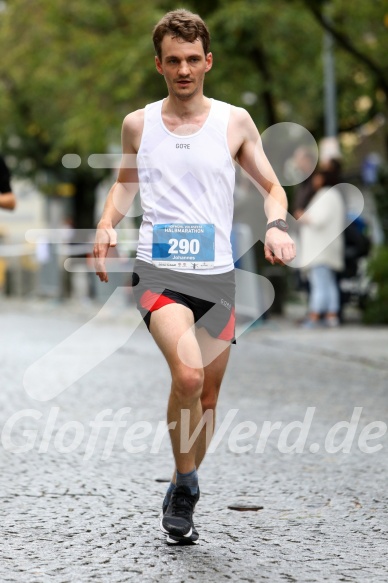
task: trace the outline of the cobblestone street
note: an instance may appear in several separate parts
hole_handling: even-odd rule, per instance
[[[300,330],[288,322],[270,322],[244,334],[234,346],[219,401],[217,428],[226,428],[224,435],[199,470],[201,494],[195,516],[201,539],[197,546],[169,548],[157,526],[161,504],[173,467],[168,435],[160,442],[169,390],[169,370],[143,325],[123,345],[61,393],[48,400],[33,399],[22,383],[26,371],[33,363],[89,321],[98,310],[90,306],[83,312],[47,303],[1,302],[1,422],[2,432],[0,488],[1,505],[0,582],[41,583],[156,581],[178,583],[187,581],[206,582],[384,582],[388,581],[387,434],[381,429],[388,418],[388,328],[370,329],[352,323],[337,330]],[[125,335],[135,313],[130,309],[108,313],[93,329],[94,342],[103,344]],[[83,359],[82,347],[72,361],[51,360],[53,369],[43,371],[41,390],[51,392],[50,379],[60,378],[75,358]],[[108,422],[120,410],[122,426],[114,434],[105,426],[93,435],[93,424],[101,411]],[[310,426],[301,451],[287,452],[301,432],[289,423],[306,421],[309,414]],[[253,504],[263,509],[240,512],[227,506]],[[351,427],[334,430],[335,424],[353,419]],[[237,441],[238,424],[245,422]],[[136,438],[126,433],[131,426]],[[381,424],[366,428],[373,421]]]

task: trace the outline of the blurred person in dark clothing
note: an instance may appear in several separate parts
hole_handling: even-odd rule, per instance
[[[10,181],[10,172],[3,158],[0,155],[0,209],[9,210],[14,210],[16,205],[16,198],[11,188]]]

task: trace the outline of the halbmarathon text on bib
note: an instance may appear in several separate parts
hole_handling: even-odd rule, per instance
[[[193,269],[206,269],[214,267],[215,253],[215,226],[212,224],[158,224],[153,227],[152,263],[159,267],[170,268]]]

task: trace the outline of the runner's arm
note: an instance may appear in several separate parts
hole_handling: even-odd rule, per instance
[[[107,255],[110,247],[116,246],[117,242],[117,235],[114,229],[126,214],[131,206],[138,191],[138,174],[136,164],[136,157],[137,153],[136,144],[142,129],[142,121],[141,112],[135,112],[128,115],[124,120],[122,128],[122,159],[117,179],[111,188],[104,206],[103,212],[97,227],[96,235],[93,253],[95,258],[95,263],[96,273],[102,282],[108,282],[108,275],[106,270],[105,261]]]
[[[247,174],[264,198],[264,209],[268,223],[280,219],[286,220],[288,204],[286,194],[264,152],[260,135],[252,119],[246,110],[238,108],[236,115],[239,117],[238,124],[243,137],[242,143],[237,154],[237,161]],[[264,250],[266,259],[272,264],[288,262],[295,258],[295,244],[287,233],[276,228],[271,228],[266,233]]]
[[[16,206],[16,198],[13,192],[8,192],[4,193],[0,193],[0,208],[7,210],[14,210]]]
[[[0,155],[0,208],[7,210],[14,210],[16,206],[16,198],[12,190],[10,179],[10,172],[3,158]]]

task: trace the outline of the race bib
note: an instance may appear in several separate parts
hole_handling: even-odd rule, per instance
[[[158,224],[153,227],[152,263],[158,267],[171,268],[198,269],[206,269],[214,267],[215,251],[215,226],[212,224]]]

